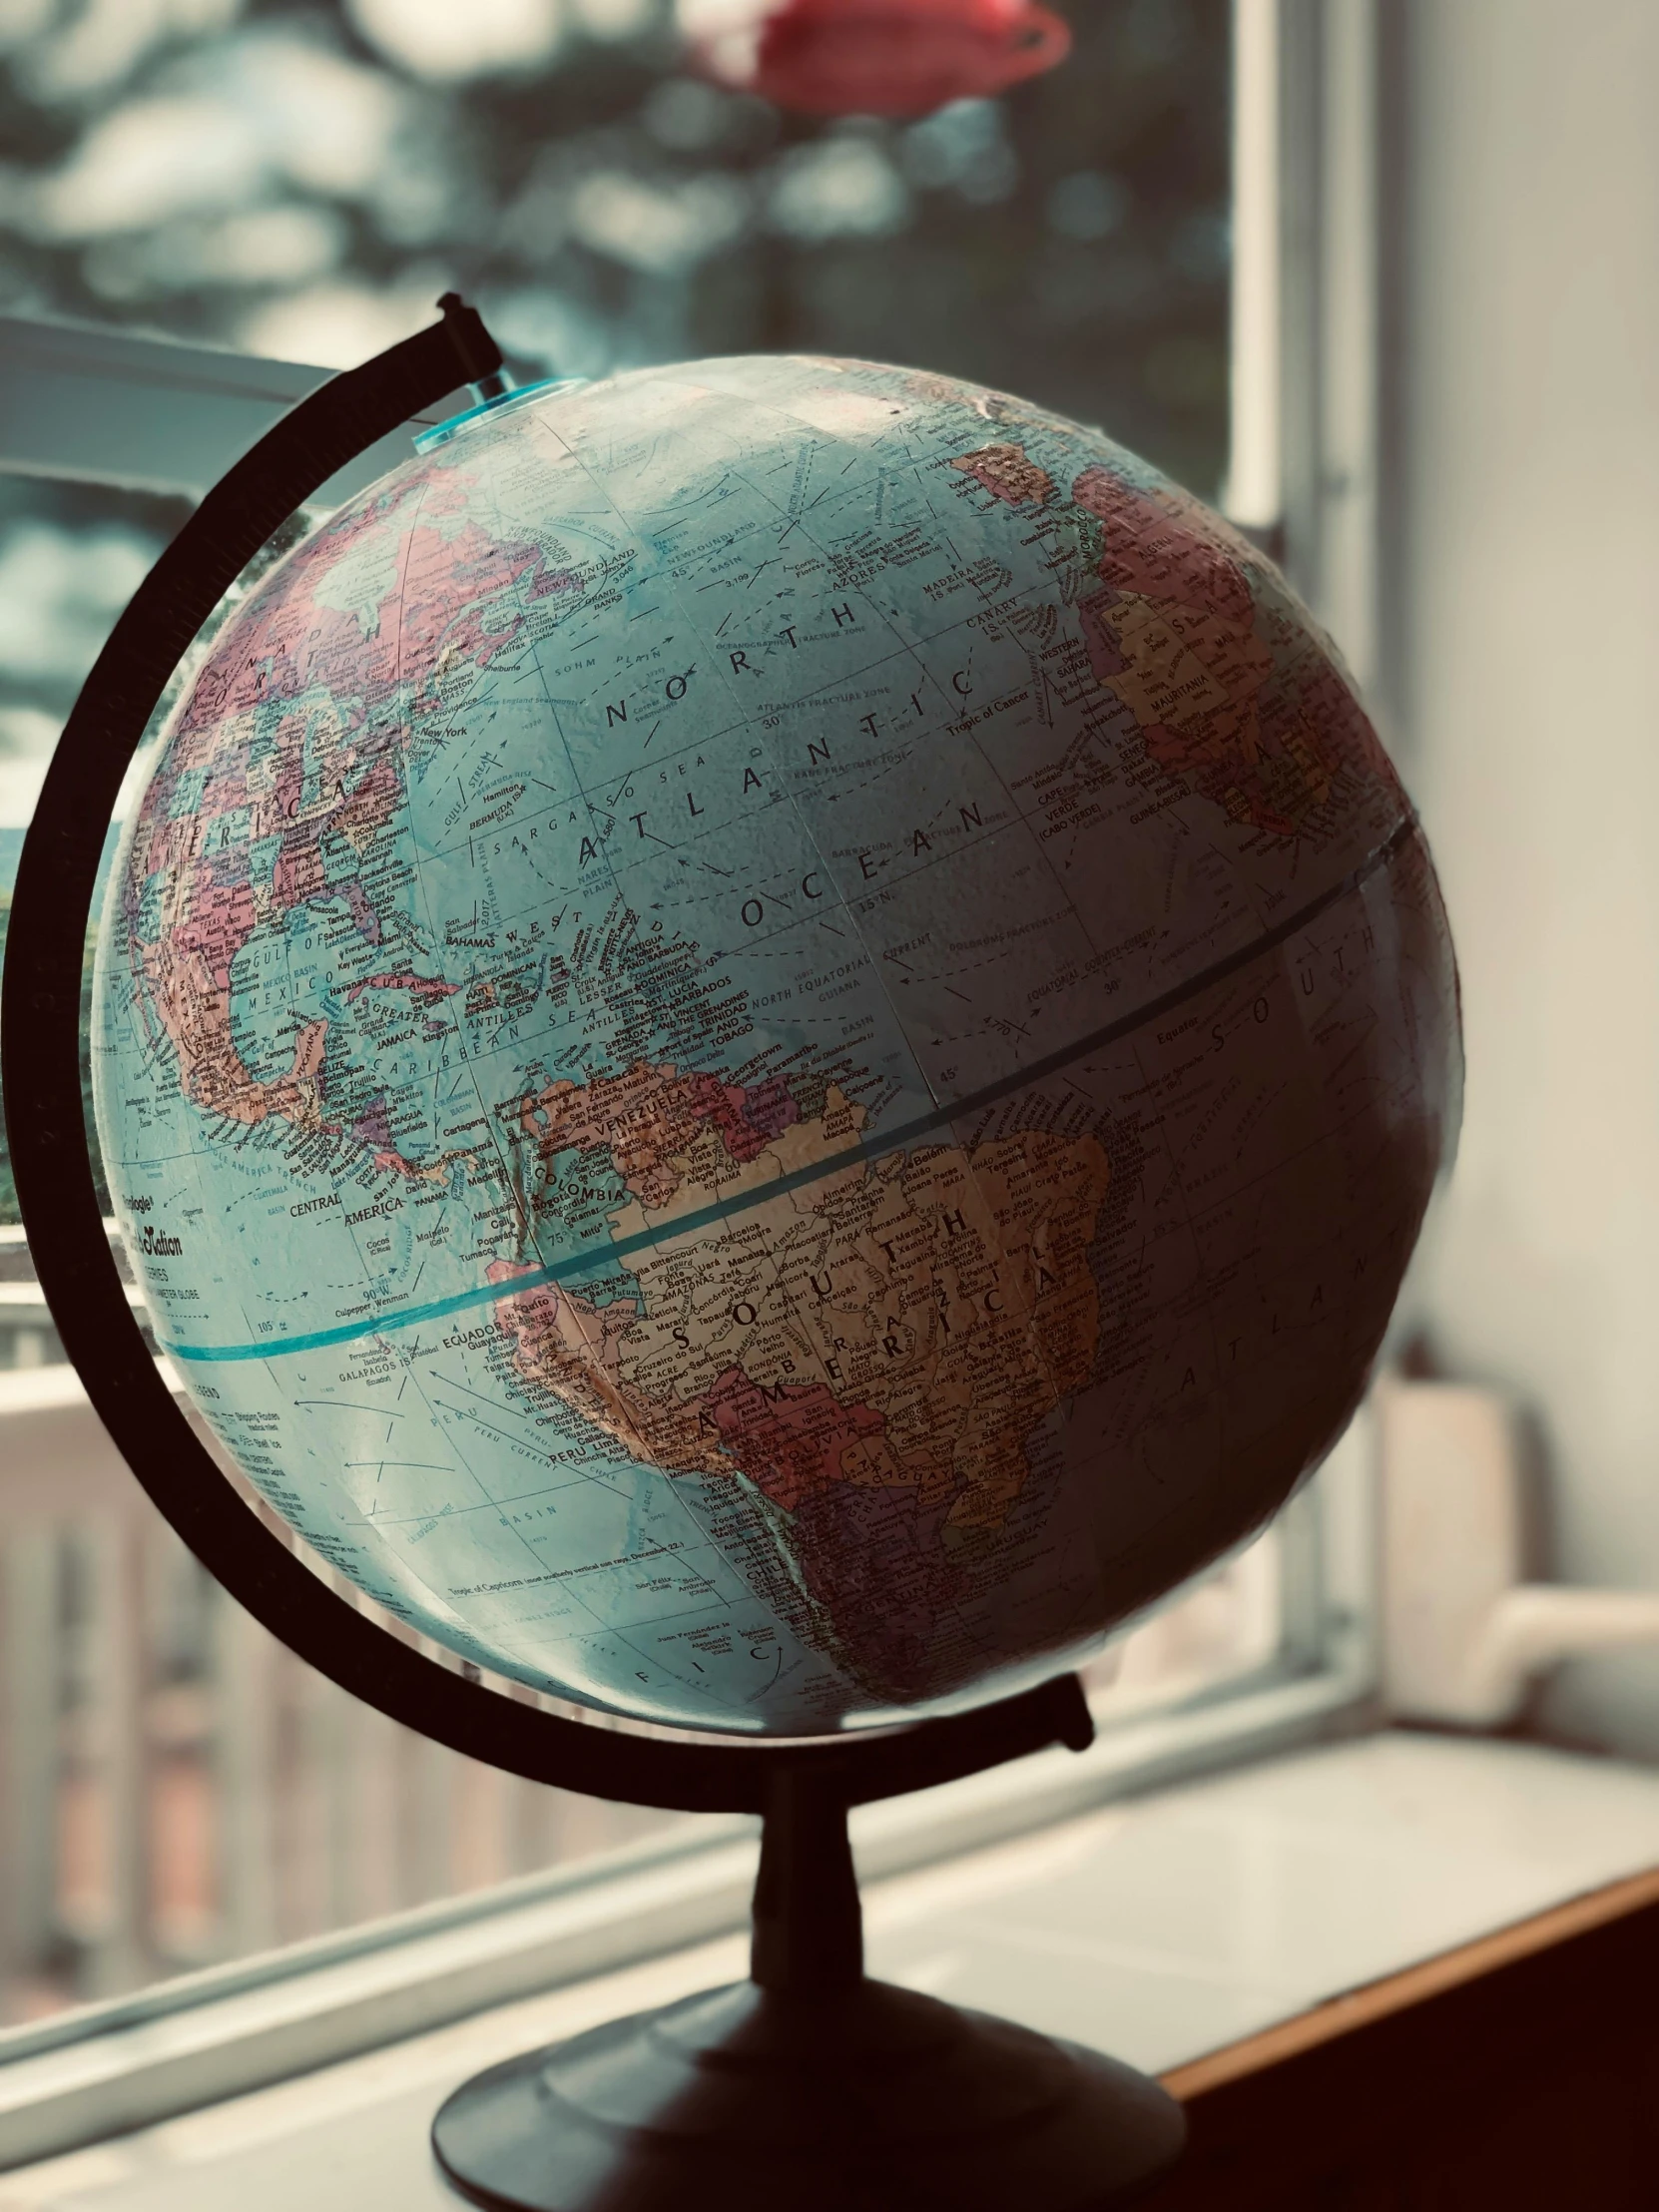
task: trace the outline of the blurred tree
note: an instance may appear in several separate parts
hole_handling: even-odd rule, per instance
[[[782,347],[861,352],[964,373],[1104,425],[1203,492],[1218,482],[1226,432],[1228,10],[1223,0],[1078,0],[1071,60],[995,101],[962,101],[917,124],[808,122],[686,74],[668,0],[11,0],[0,8],[0,134],[11,155],[0,189],[0,296],[17,309],[113,319],[334,364],[354,359],[421,321],[445,283],[465,287],[527,365],[581,374],[688,353]]]

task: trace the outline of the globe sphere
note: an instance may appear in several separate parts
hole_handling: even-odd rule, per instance
[[[95,1101],[111,1189],[162,1346],[233,1460],[320,1556],[408,1624],[481,1667],[637,1720],[751,1734],[806,1735],[961,1707],[1048,1676],[1263,1522],[1330,1447],[1360,1395],[1456,1121],[1460,1066],[1453,957],[1423,838],[1334,650],[1256,548],[1106,437],[1000,394],[891,367],[826,359],[738,357],[529,392],[462,422],[313,529],[227,620],[184,692],[131,810],[107,899],[95,986]]]

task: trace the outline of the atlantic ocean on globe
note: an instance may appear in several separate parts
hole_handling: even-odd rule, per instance
[[[835,359],[739,357],[530,392],[483,412],[319,524],[225,623],[172,719],[129,817],[102,923],[94,1024],[97,1118],[111,1186],[160,1342],[235,1462],[319,1554],[403,1620],[480,1666],[614,1713],[701,1729],[798,1736],[960,1707],[1050,1675],[1264,1520],[1333,1443],[1362,1391],[1457,1116],[1460,1066],[1453,956],[1416,822],[1332,649],[1270,563],[1211,513],[1097,432],[946,378]]]

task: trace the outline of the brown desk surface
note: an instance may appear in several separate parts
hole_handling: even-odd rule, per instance
[[[1142,2202],[1153,2212],[1651,2212],[1659,2203],[1659,1869],[1593,1892],[1331,2001],[1165,2074],[1166,2085],[1187,2104],[1193,2133],[1183,2165]]]

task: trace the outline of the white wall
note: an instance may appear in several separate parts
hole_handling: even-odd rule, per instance
[[[1412,0],[1408,15],[1401,327],[1403,750],[1440,865],[1461,961],[1469,1074],[1462,1154],[1418,1281],[1438,1342],[1457,1372],[1503,1381],[1537,1407],[1549,1450],[1553,1573],[1564,1579],[1659,1588],[1659,0]],[[1629,1752],[1659,1756],[1659,1653],[1632,1654],[1564,1669],[1547,1701],[1550,1722]]]

